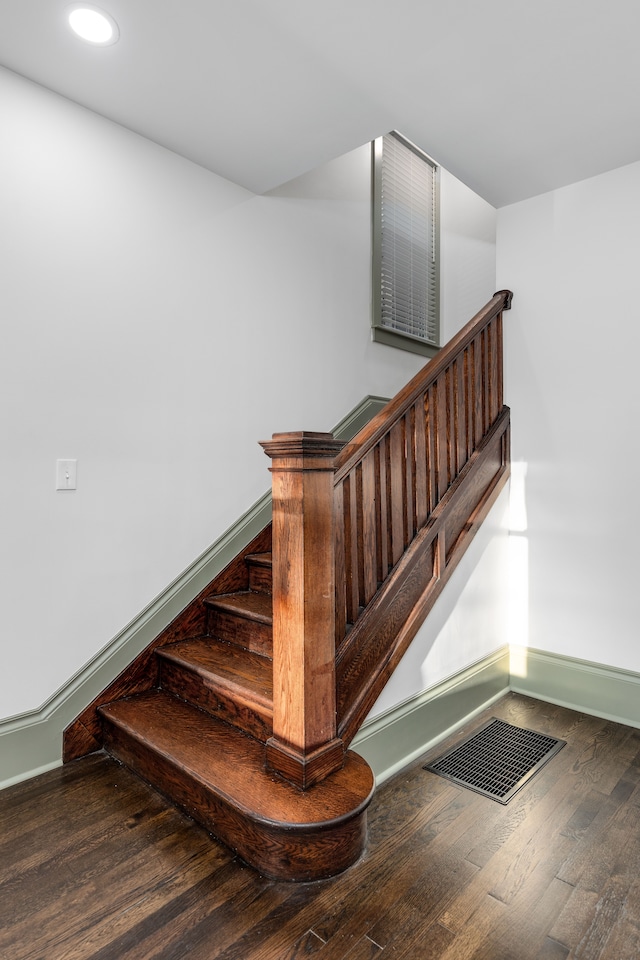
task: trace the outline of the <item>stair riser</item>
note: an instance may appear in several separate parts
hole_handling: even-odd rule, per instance
[[[271,657],[273,648],[272,637],[272,626],[230,613],[210,608],[208,615],[208,631],[210,636],[233,643],[247,650]]]
[[[268,595],[272,595],[272,571],[271,567],[249,563],[249,586],[250,590]]]
[[[231,724],[246,733],[265,743],[272,735],[272,710],[250,702],[238,691],[227,691],[203,679],[196,673],[169,661],[161,660],[160,669],[160,681],[163,689],[198,707],[213,716]]]
[[[333,876],[350,866],[362,855],[366,841],[366,809],[359,812],[336,828],[290,827],[277,828],[270,824],[253,820],[230,807],[223,796],[214,794],[189,773],[175,766],[172,762],[112,723],[105,721],[105,745],[109,752],[170,799],[227,845],[249,864],[266,876],[279,880],[309,881]]]

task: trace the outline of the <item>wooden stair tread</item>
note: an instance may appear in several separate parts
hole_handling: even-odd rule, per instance
[[[114,702],[99,708],[103,717],[121,728],[131,737],[172,761],[176,767],[210,791],[223,797],[248,818],[283,826],[290,830],[321,825],[328,826],[346,815],[352,814],[368,804],[374,787],[371,769],[357,754],[348,751],[344,768],[310,790],[302,791],[264,769],[264,745],[182,701],[161,691],[153,692]]]
[[[272,625],[272,598],[265,594],[254,592],[241,592],[232,594],[220,595],[206,598],[204,602],[209,607],[268,625]]]
[[[213,638],[196,638],[170,644],[158,650],[157,655],[199,675],[205,683],[233,692],[249,693],[252,700],[272,709],[273,673],[271,660],[261,655]]]
[[[272,567],[272,556],[271,552],[266,552],[264,553],[247,555],[246,560],[249,563],[266,567]]]

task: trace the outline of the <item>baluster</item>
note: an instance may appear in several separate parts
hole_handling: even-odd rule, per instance
[[[388,501],[387,490],[388,442],[385,435],[374,448],[375,458],[376,502],[376,509],[377,533],[376,537],[377,551],[377,579],[381,584],[386,578],[390,568],[390,561],[388,521]]]
[[[416,527],[415,522],[415,422],[412,406],[404,417],[405,453],[405,479],[406,483],[405,502],[405,549],[411,542],[415,534]]]
[[[464,405],[465,417],[466,460],[470,458],[474,448],[474,407],[473,403],[474,389],[474,370],[472,344],[464,350],[464,371],[465,399]]]
[[[445,369],[446,413],[447,455],[447,473],[448,485],[451,485],[457,475],[457,449],[456,426],[455,404],[454,389],[454,374],[453,365],[451,364]]]
[[[363,590],[361,596],[362,606],[366,606],[377,591],[377,579],[376,508],[375,458],[372,451],[365,456],[362,465],[362,564],[363,572]]]
[[[347,623],[353,623],[357,620],[359,606],[358,587],[358,539],[357,516],[357,494],[354,470],[344,479],[344,518],[345,552],[346,608]]]
[[[340,482],[334,488],[334,508],[336,521],[335,528],[335,578],[336,600],[335,632],[336,650],[340,645],[346,636],[347,615],[346,582],[347,584],[345,554],[345,524],[344,501],[344,482]]]
[[[499,323],[498,318],[494,318],[491,322],[488,327],[489,361],[489,392],[490,422],[493,423],[496,419],[501,411],[502,405],[499,398],[500,387],[499,352]]]
[[[496,415],[500,414],[502,410],[504,402],[503,395],[503,318],[501,312],[496,318],[495,322],[496,326],[496,343],[495,347],[496,353],[496,365],[497,369],[496,376],[497,391],[496,396]]]
[[[472,346],[473,368],[473,378],[472,395],[474,399],[473,442],[473,450],[477,449],[484,433],[483,416],[483,391],[484,387],[483,374],[483,361],[481,340],[480,336],[476,336],[473,341]]]
[[[441,375],[434,385],[433,395],[435,406],[435,454],[436,472],[437,500],[438,503],[448,488],[449,480],[448,465],[447,418],[446,383],[445,375]]]
[[[437,467],[436,431],[437,423],[435,390],[432,384],[428,389],[425,396],[425,425],[427,445],[427,474],[428,506],[429,514],[433,511],[438,501]]]
[[[483,363],[483,376],[482,393],[483,415],[483,436],[487,433],[492,422],[491,411],[490,388],[491,377],[490,370],[490,350],[489,329],[487,325],[483,330],[481,334],[482,341]]]
[[[392,564],[395,565],[401,557],[404,551],[405,514],[405,492],[406,488],[405,473],[405,461],[404,420],[402,419],[392,426],[389,436],[390,482],[390,531]]]
[[[453,387],[454,391],[455,428],[456,442],[456,476],[460,473],[468,458],[467,447],[466,406],[464,371],[464,358],[456,358],[454,365]]]
[[[420,530],[427,520],[430,509],[427,473],[428,469],[425,406],[425,398],[422,394],[415,403],[413,410],[415,449],[415,479],[416,529]]]

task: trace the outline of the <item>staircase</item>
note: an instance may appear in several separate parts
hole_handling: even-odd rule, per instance
[[[349,753],[343,768],[313,791],[302,791],[264,769],[264,746],[272,731],[273,702],[272,677],[271,554],[265,553],[246,557],[249,590],[205,598],[208,634],[163,646],[156,651],[159,684],[157,689],[98,707],[104,726],[104,745],[107,751],[155,786],[267,876],[283,879],[308,880],[329,876],[347,867],[361,854],[366,833],[366,809],[373,790],[373,777],[366,763],[354,753]]]
[[[502,290],[432,362],[345,448],[328,434],[276,434],[264,447],[273,464],[273,522],[229,566],[65,731],[64,760],[103,748],[145,779],[267,877],[283,880],[312,880],[335,875],[359,859],[366,842],[366,813],[375,785],[370,767],[348,746],[509,476],[509,415],[502,403],[502,309],[509,309],[511,294]]]

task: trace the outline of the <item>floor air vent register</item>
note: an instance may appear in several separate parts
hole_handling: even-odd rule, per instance
[[[534,731],[514,726],[498,719],[494,718],[460,744],[423,768],[505,805],[553,756],[562,749],[566,742]]]

